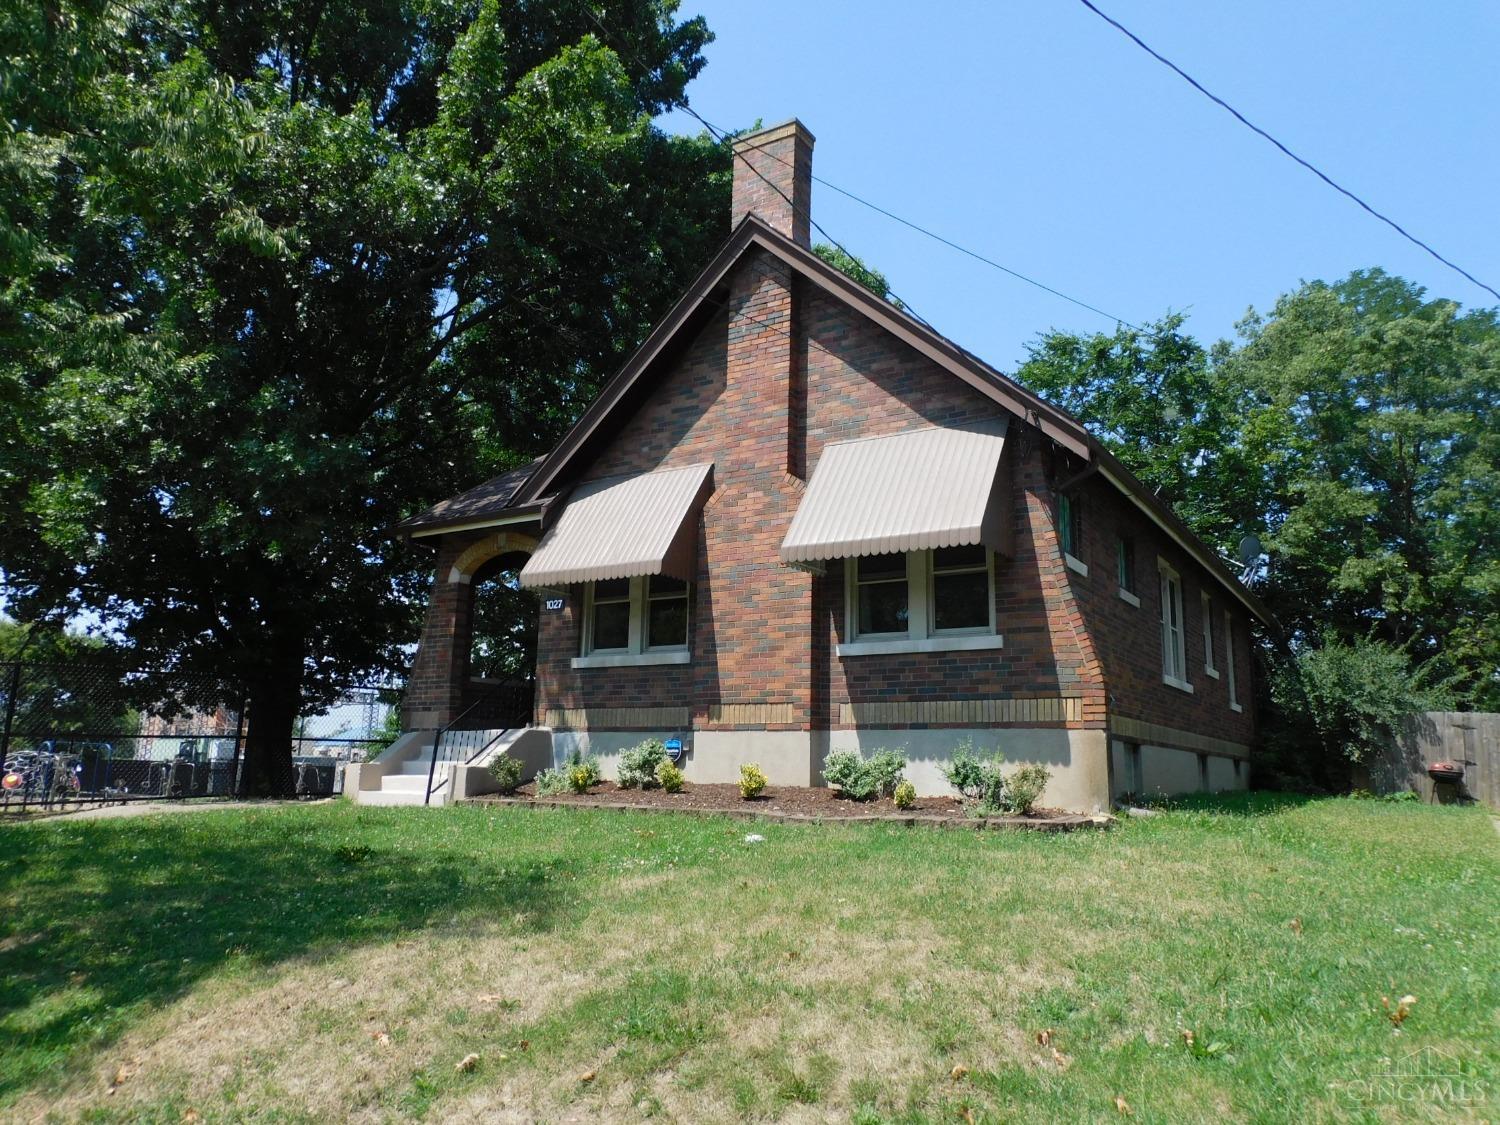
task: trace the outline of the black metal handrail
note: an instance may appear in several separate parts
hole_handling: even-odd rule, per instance
[[[447,776],[434,787],[435,773],[445,735],[455,731],[499,729],[498,733],[463,760],[463,764],[471,764],[485,753],[510,730],[530,725],[533,719],[535,680],[511,677],[492,687],[454,719],[438,730],[434,738],[424,805],[430,804],[431,796],[449,782]]]

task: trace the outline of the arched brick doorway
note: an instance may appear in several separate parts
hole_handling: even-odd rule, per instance
[[[487,685],[475,682],[471,674],[474,633],[476,589],[494,576],[519,569],[536,548],[536,538],[516,531],[454,533],[445,537],[439,545],[435,571],[435,581],[403,705],[403,730],[431,729],[447,725],[477,698]]]

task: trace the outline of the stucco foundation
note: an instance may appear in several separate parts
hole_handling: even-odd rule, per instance
[[[981,756],[1001,752],[1008,767],[1037,763],[1049,769],[1052,775],[1038,803],[1042,806],[1080,812],[1102,811],[1109,806],[1109,783],[1104,730],[987,728],[922,730],[866,728],[826,732],[827,750],[857,750],[867,756],[882,748],[899,751],[909,759],[905,775],[922,796],[952,795],[954,791],[940,771],[950,763],[955,749],[967,744]]]
[[[732,731],[661,732],[562,731],[554,734],[554,762],[563,763],[574,751],[598,757],[604,778],[614,779],[620,754],[648,737],[681,737],[685,752],[681,763],[689,783],[731,783],[738,780],[740,765],[755,762],[765,771],[772,786],[822,786],[822,763],[832,750],[857,750],[867,756],[882,748],[900,751],[909,759],[906,775],[923,797],[954,794],[942,772],[959,746],[970,744],[976,753],[987,756],[1000,751],[1009,767],[1037,763],[1053,772],[1039,805],[1081,812],[1101,811],[1109,805],[1109,781],[1105,734],[1099,730],[977,728],[928,730],[868,728],[827,732],[738,730]]]

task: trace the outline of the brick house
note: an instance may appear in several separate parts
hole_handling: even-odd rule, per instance
[[[520,583],[543,592],[534,711],[558,761],[574,748],[600,754],[607,770],[620,751],[650,736],[681,738],[689,781],[733,781],[742,762],[759,762],[776,785],[819,785],[822,758],[833,748],[902,749],[919,792],[949,792],[938,770],[961,742],[1054,771],[1042,803],[1089,811],[1122,793],[1243,788],[1254,730],[1250,623],[1266,612],[1218,558],[1074,419],[824,263],[809,249],[812,135],[796,120],[743,138],[736,145],[732,236],[676,305],[551,454],[415,516],[402,529],[437,549],[436,581],[404,708],[408,730],[442,726],[475,697],[467,669],[474,580],[498,566],[520,568]]]

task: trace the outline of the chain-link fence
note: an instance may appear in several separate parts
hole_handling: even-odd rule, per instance
[[[0,663],[0,813],[145,799],[225,798],[240,794],[246,733],[243,693],[207,676],[156,670],[125,670],[105,664]],[[355,685],[342,692],[332,705],[298,718],[291,739],[294,791],[303,797],[340,794],[345,767],[383,749],[395,734],[390,720],[400,691],[385,685]]]

